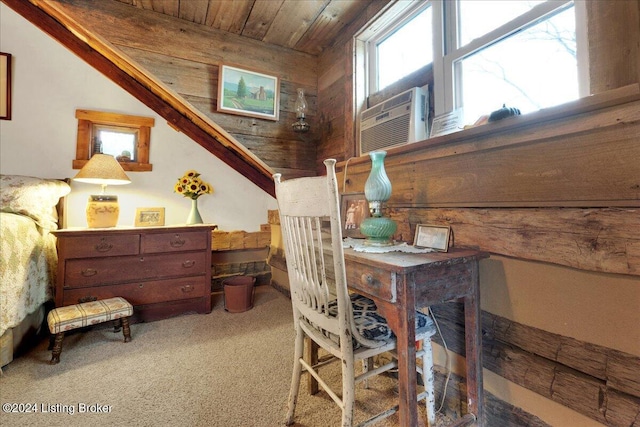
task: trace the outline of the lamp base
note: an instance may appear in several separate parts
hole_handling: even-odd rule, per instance
[[[365,245],[374,246],[390,246],[394,244],[393,240],[391,238],[397,229],[397,224],[389,218],[383,217],[370,217],[363,220],[360,225],[360,231],[366,238],[364,242]]]
[[[114,227],[117,225],[119,214],[119,206],[117,196],[113,195],[90,195],[86,208],[87,224],[89,228],[107,228]]]

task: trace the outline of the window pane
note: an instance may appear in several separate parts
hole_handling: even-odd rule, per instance
[[[137,144],[137,130],[130,130],[123,128],[100,126],[94,126],[94,133],[96,136],[94,140],[93,153],[102,153],[111,155],[122,162],[137,161],[137,154],[136,150]]]
[[[503,25],[533,8],[537,5],[546,2],[542,0],[458,0],[459,32],[459,47],[463,46],[475,39]]]
[[[378,91],[392,83],[428,64],[433,61],[432,32],[432,8],[428,7],[410,21],[377,45],[378,69]]]
[[[465,123],[472,123],[482,115],[498,109],[504,104],[508,107],[519,108],[523,114],[578,99],[578,79],[576,55],[575,22],[575,12],[573,6],[556,15],[512,36],[494,44],[456,63],[458,75],[463,79],[457,88],[461,91],[462,106],[465,112]]]

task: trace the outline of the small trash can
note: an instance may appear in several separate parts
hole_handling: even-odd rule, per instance
[[[255,277],[247,276],[234,276],[223,281],[224,295],[224,306],[226,311],[233,313],[238,313],[246,311],[253,307]]]

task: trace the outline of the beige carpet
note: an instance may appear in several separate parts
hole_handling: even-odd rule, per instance
[[[190,314],[155,322],[132,325],[132,342],[122,343],[122,335],[104,327],[70,335],[64,341],[61,362],[57,365],[49,365],[50,354],[46,339],[30,352],[5,367],[0,382],[0,399],[4,410],[7,403],[34,405],[38,412],[21,414],[0,412],[0,426],[161,426],[283,426],[293,360],[293,331],[290,300],[269,286],[257,287],[255,308],[244,313],[228,313],[223,310],[222,295],[215,298],[213,312],[207,315]],[[304,378],[296,413],[296,426],[317,427],[339,426],[341,412],[324,391],[312,397],[306,391],[306,382]],[[371,382],[368,391],[358,385],[356,419],[362,421],[378,410],[395,404],[394,381],[388,378],[379,377]],[[339,366],[333,365],[325,369],[332,384],[340,384]],[[395,426],[398,422],[395,415],[377,426]],[[107,413],[92,413],[97,404]]]

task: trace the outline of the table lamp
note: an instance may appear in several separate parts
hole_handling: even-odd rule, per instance
[[[87,218],[87,224],[89,228],[100,228],[115,227],[117,223],[119,215],[119,208],[117,196],[113,195],[105,195],[105,190],[107,185],[119,185],[128,184],[131,182],[121,166],[113,156],[105,154],[94,154],[91,158],[72,180],[80,182],[94,184],[98,184],[102,186],[102,190],[100,195],[90,195],[88,201],[86,210]]]

